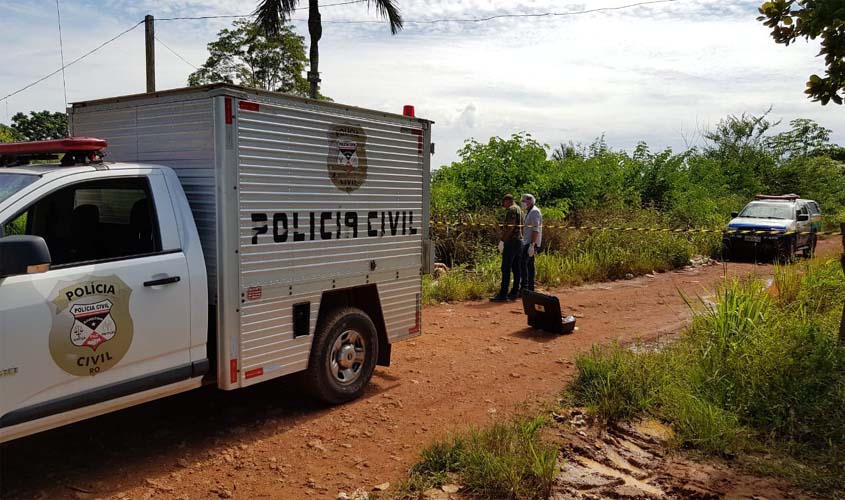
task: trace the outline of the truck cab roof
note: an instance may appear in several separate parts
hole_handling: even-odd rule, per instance
[[[27,175],[31,175],[57,177],[78,173],[90,172],[100,170],[116,170],[146,168],[163,168],[162,166],[151,164],[145,164],[114,162],[102,162],[102,163],[87,165],[64,166],[57,163],[43,164],[34,164],[11,167],[0,168],[0,174],[5,173]]]

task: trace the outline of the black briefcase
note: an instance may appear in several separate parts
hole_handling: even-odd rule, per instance
[[[524,311],[528,318],[528,322],[529,326],[552,333],[563,334],[572,332],[575,328],[576,319],[572,316],[563,316],[561,311],[559,299],[555,296],[532,291],[523,291],[522,299]]]

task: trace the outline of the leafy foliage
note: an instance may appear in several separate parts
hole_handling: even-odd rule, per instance
[[[0,143],[5,143],[16,142],[20,140],[20,138],[15,130],[8,126],[4,124],[0,124]]]
[[[814,74],[809,77],[805,93],[815,101],[819,101],[824,105],[831,101],[837,104],[842,104],[845,93],[845,4],[840,0],[774,0],[763,3],[759,9],[760,15],[757,19],[771,29],[771,34],[776,43],[788,45],[799,38],[811,40],[821,39],[821,49],[818,55],[824,57],[826,69],[824,78]]]
[[[432,184],[432,215],[446,219],[465,218],[467,213],[490,214],[505,193],[521,194],[527,192],[534,194],[547,219],[565,219],[573,224],[584,223],[596,213],[619,212],[652,208],[667,214],[674,227],[715,226],[724,223],[732,210],[737,210],[754,194],[765,192],[776,194],[795,192],[820,202],[825,212],[834,212],[845,205],[845,191],[841,190],[845,177],[841,161],[845,158],[845,150],[830,142],[830,131],[809,119],[793,119],[788,130],[773,135],[772,128],[779,124],[767,120],[767,113],[760,116],[745,115],[726,117],[704,135],[704,146],[677,153],[669,149],[654,152],[643,142],[631,153],[609,149],[603,137],[586,146],[572,143],[562,144],[547,157],[548,148],[523,132],[506,139],[493,137],[486,144],[471,139],[459,152],[460,160],[434,172]]]
[[[66,137],[68,131],[67,114],[59,112],[51,112],[46,110],[41,112],[33,111],[26,115],[20,112],[12,116],[12,123],[11,127],[16,135],[16,140],[29,141],[35,141],[55,139]]]
[[[300,0],[260,0],[255,13],[257,27],[259,25],[268,38],[273,38],[279,35],[285,27],[286,22],[297,8]],[[308,23],[310,47],[309,52],[310,69],[308,77],[309,85],[308,96],[315,99],[320,98],[319,87],[319,52],[318,47],[322,34],[322,24],[318,0],[308,0]],[[397,34],[402,28],[403,22],[396,0],[366,0],[368,8],[374,5],[379,15],[387,19],[392,33]]]
[[[306,62],[304,37],[295,34],[290,25],[284,25],[273,35],[268,37],[258,26],[246,20],[236,20],[231,29],[224,29],[219,32],[217,40],[208,44],[209,57],[203,66],[189,76],[188,84],[193,86],[217,82],[233,83],[249,87],[303,96],[307,95],[308,86],[303,74]]]

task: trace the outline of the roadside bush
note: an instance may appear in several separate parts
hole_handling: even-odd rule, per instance
[[[616,346],[595,349],[577,359],[578,374],[567,390],[575,405],[583,405],[603,419],[610,420],[650,414],[674,424],[678,443],[710,453],[732,455],[761,444],[800,459],[815,467],[813,486],[824,485],[825,491],[845,486],[841,465],[845,455],[845,348],[838,345],[837,336],[842,304],[845,299],[845,283],[838,260],[832,259],[779,268],[776,273],[776,290],[771,290],[760,280],[728,281],[711,304],[697,307],[692,324],[678,341],[658,353],[637,354]]]
[[[617,345],[609,347],[594,346],[589,354],[576,358],[577,375],[569,387],[574,404],[587,407],[592,413],[609,422],[620,420],[648,412],[654,405],[662,373],[653,365],[654,357],[648,354],[638,355]]]
[[[421,452],[421,461],[411,469],[411,477],[405,487],[406,496],[412,497],[428,488],[440,486],[449,480],[450,474],[456,476],[459,483],[463,485],[464,492],[486,498],[541,499],[549,497],[557,468],[557,446],[542,437],[542,430],[545,425],[545,418],[519,418],[494,424],[483,429],[473,429],[431,444]]]

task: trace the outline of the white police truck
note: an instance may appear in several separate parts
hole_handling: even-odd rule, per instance
[[[0,442],[209,384],[229,391],[302,370],[315,396],[330,403],[342,403],[362,394],[377,365],[389,365],[393,343],[421,334],[421,276],[432,262],[428,225],[428,195],[431,122],[414,117],[410,105],[398,115],[221,84],[75,103],[68,111],[73,139],[0,145]]]

